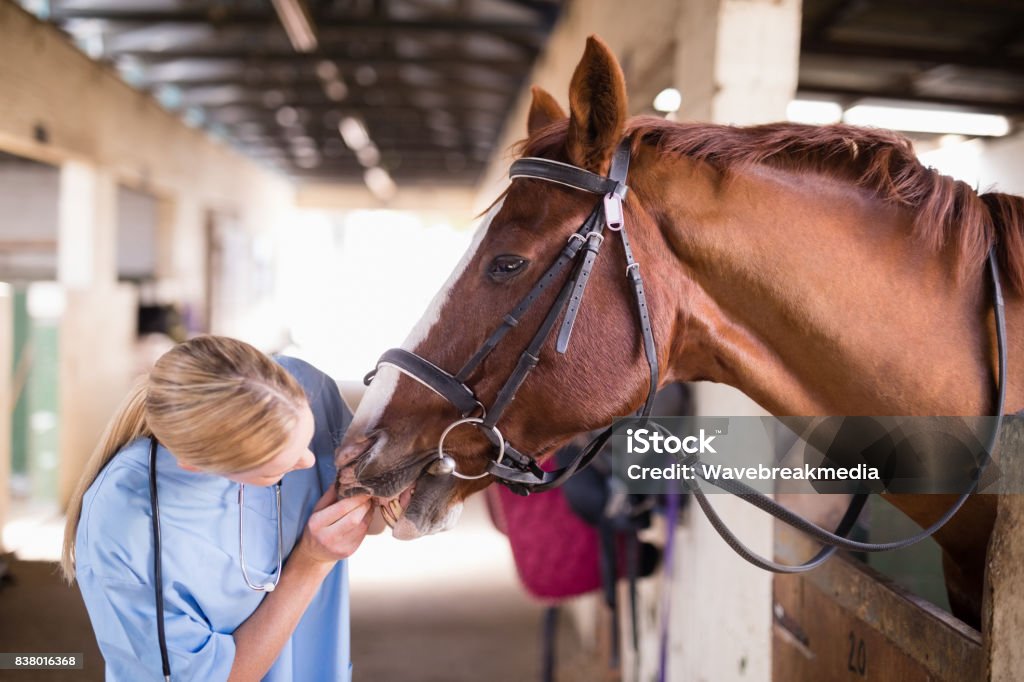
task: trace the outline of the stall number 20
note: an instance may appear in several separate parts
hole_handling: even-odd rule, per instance
[[[866,646],[863,638],[857,636],[851,630],[848,637],[849,641],[849,651],[847,663],[847,670],[856,674],[862,677],[866,676],[867,660]]]

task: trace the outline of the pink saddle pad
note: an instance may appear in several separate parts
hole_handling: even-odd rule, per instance
[[[494,524],[508,536],[519,576],[526,590],[534,597],[548,601],[555,601],[593,591],[601,587],[601,577],[599,555],[600,549],[598,533],[573,513],[560,489],[523,497],[515,494],[501,486],[493,486],[487,491]]]

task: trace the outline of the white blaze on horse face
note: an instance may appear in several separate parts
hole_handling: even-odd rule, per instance
[[[428,337],[449,298],[451,290],[463,273],[474,256],[488,230],[493,219],[501,209],[504,200],[501,200],[485,215],[478,228],[469,247],[445,283],[437,293],[419,321],[402,344],[403,349],[412,351]],[[389,366],[382,366],[366,391],[355,413],[350,430],[357,434],[364,434],[376,428],[381,417],[393,398],[401,372]],[[371,452],[367,453],[367,459],[372,459],[382,448],[386,440],[386,434],[383,433]]]

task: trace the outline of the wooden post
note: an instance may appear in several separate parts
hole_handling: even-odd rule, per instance
[[[76,289],[108,287],[117,281],[116,251],[117,245],[117,185],[111,173],[92,165],[74,161],[62,164],[61,171],[58,228],[58,281],[66,287]]]
[[[798,0],[688,0],[678,5],[673,85],[682,95],[678,119],[744,125],[784,120],[786,106],[796,93],[801,13]],[[677,539],[677,570],[672,583],[673,594],[669,670],[673,680],[768,680],[772,673],[772,575],[746,563],[724,543],[695,505],[690,506]],[[748,546],[766,556],[772,555],[774,520],[740,499],[727,495],[711,495],[711,502]],[[715,384],[696,384],[695,404],[700,415],[762,415],[767,413],[735,389]]]
[[[1002,476],[1002,489],[1013,492],[999,496],[997,518],[989,546],[982,620],[989,679],[995,682],[1007,682],[1020,680],[1024,669],[1024,648],[1021,644],[1024,633],[1024,493],[1024,461],[1024,418],[1006,417],[997,454]]]
[[[739,558],[716,532],[696,504],[692,502],[682,516],[676,538],[675,575],[667,577],[662,589],[671,590],[670,655],[668,664],[672,680],[768,680],[771,673],[771,613],[772,575]],[[723,494],[711,494],[710,501],[728,524],[753,550],[765,556],[772,556],[774,520],[737,497]],[[740,392],[728,386],[703,382],[695,385],[694,403],[700,416],[760,416],[768,414]],[[650,658],[640,679],[649,679],[653,671]]]
[[[689,0],[679,6],[674,85],[683,97],[678,116],[679,120],[698,120],[737,125],[744,125],[785,120],[786,107],[796,92],[799,55],[801,9],[799,0]]]
[[[60,469],[58,479],[58,500],[62,508],[66,505],[86,462],[116,407],[128,392],[132,378],[136,315],[136,293],[133,287],[124,285],[98,291],[82,290],[67,290],[65,310],[60,320],[59,386],[60,404]]]

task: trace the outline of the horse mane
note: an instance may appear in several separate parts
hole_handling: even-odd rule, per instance
[[[957,261],[957,278],[981,268],[995,243],[1003,271],[1017,293],[1024,293],[1024,198],[1000,193],[978,193],[966,183],[941,174],[920,164],[909,139],[892,131],[839,124],[819,126],[790,123],[780,123],[743,127],[696,123],[679,123],[644,115],[629,120],[626,133],[634,137],[634,145],[649,143],[664,153],[676,154],[707,163],[725,173],[756,163],[787,170],[827,174],[841,178],[876,195],[880,200],[906,209],[913,214],[911,235],[934,252],[952,245]],[[563,120],[542,128],[518,145],[518,151],[525,156],[564,155],[567,121]]]

